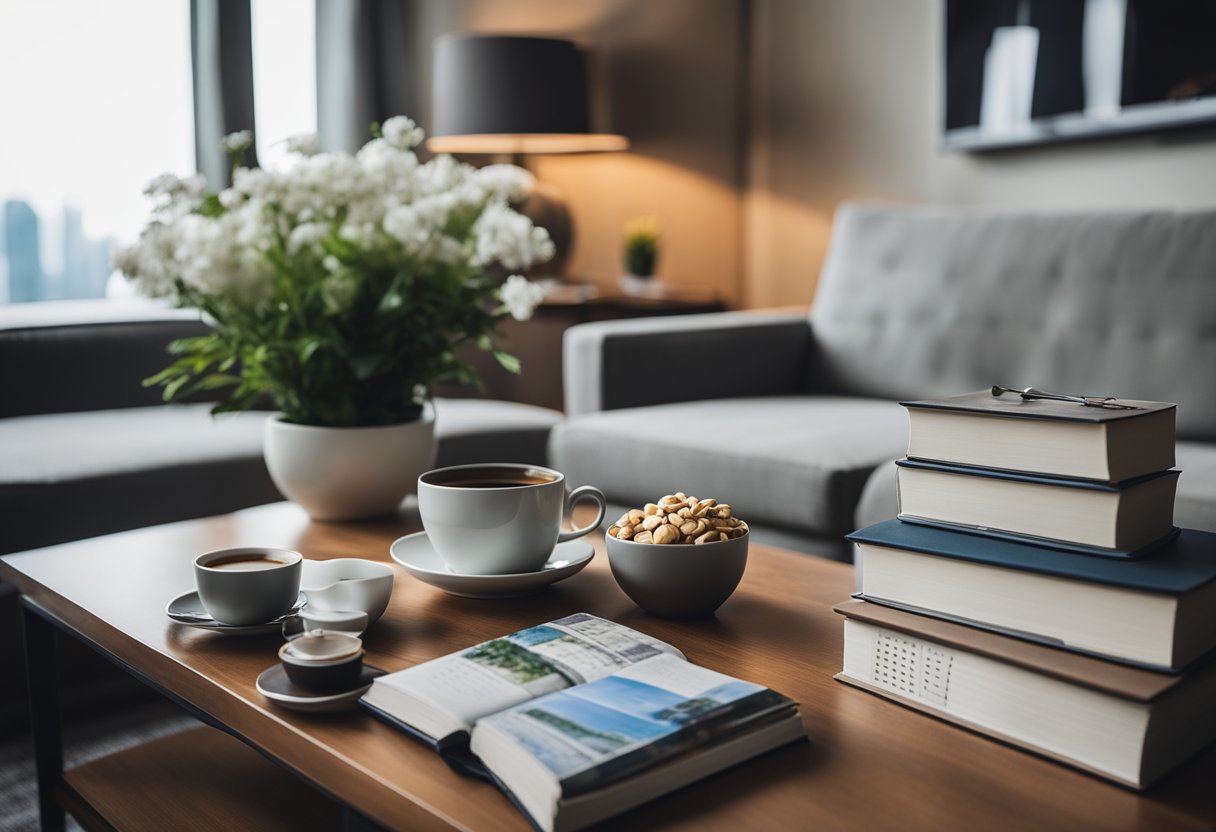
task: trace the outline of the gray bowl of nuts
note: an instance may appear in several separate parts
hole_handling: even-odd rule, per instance
[[[712,499],[701,500],[678,491],[640,509],[629,510],[606,533],[607,552],[612,573],[623,590],[635,603],[652,614],[672,618],[684,618],[711,614],[727,600],[740,582],[746,566],[749,534],[747,524],[732,515],[731,506]]]

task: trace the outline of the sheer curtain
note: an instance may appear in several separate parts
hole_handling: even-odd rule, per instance
[[[222,138],[232,132],[255,129],[250,11],[249,0],[191,0],[191,38],[193,67],[196,157],[199,171],[204,174],[211,188],[218,189],[228,183],[229,171],[228,161],[221,145]],[[252,147],[247,158],[251,164],[256,164],[255,152]]]
[[[316,28],[316,79],[301,79],[301,83],[315,83],[318,135],[322,149],[353,151],[367,141],[370,124],[398,114],[417,114],[420,96],[413,70],[414,59],[408,37],[419,12],[415,0],[315,0]],[[250,0],[191,0],[191,26],[197,166],[213,189],[228,184],[228,162],[220,144],[224,135],[240,130],[255,131],[254,96]],[[251,148],[249,162],[256,164],[256,152]]]
[[[398,114],[416,115],[419,95],[412,81],[412,57],[407,38],[417,16],[416,3],[406,0],[316,0],[318,137],[322,149],[354,151],[368,140],[370,124]]]

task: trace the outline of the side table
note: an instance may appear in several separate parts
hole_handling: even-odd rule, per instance
[[[617,319],[724,312],[727,306],[711,292],[680,290],[656,297],[633,296],[599,291],[587,284],[564,283],[558,285],[536,310],[533,318],[525,323],[506,318],[500,326],[500,346],[521,360],[522,372],[518,375],[509,373],[499,366],[492,356],[479,350],[470,350],[463,355],[477,370],[485,388],[479,391],[454,385],[438,385],[434,395],[449,397],[473,396],[519,402],[559,410],[563,409],[562,358],[562,338],[565,331],[576,324]]]

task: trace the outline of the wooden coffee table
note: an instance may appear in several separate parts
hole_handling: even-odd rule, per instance
[[[168,599],[193,587],[191,560],[201,551],[233,545],[293,547],[311,558],[353,556],[387,560],[390,541],[419,527],[416,514],[408,509],[392,519],[360,524],[312,523],[295,505],[277,504],[219,517],[160,526],[0,558],[0,574],[23,592],[44,825],[62,824],[62,803],[97,828],[300,828],[335,825],[340,814],[347,828],[525,830],[525,820],[494,787],[450,771],[433,752],[361,712],[312,716],[282,710],[256,692],[254,678],[276,660],[278,637],[224,637],[171,623],[162,612]],[[978,736],[834,681],[842,657],[842,622],[830,609],[854,589],[850,567],[756,545],[739,591],[709,620],[674,622],[653,618],[635,607],[614,584],[601,545],[596,558],[585,571],[531,598],[487,602],[450,597],[400,571],[389,612],[365,637],[368,663],[392,671],[564,614],[585,610],[641,629],[682,648],[693,662],[772,687],[799,700],[811,742],[785,747],[609,821],[610,827],[703,829],[816,828],[898,829],[1089,828],[1199,829],[1216,826],[1216,746],[1208,749],[1144,796]],[[53,669],[53,628],[79,637],[228,736],[207,728],[62,773]]]

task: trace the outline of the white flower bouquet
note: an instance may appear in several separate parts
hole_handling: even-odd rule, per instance
[[[492,263],[516,271],[553,256],[549,233],[509,207],[530,185],[528,172],[504,164],[475,169],[444,155],[422,164],[413,151],[424,135],[408,118],[398,116],[388,120],[357,154],[318,153],[309,137],[291,141],[292,163],[279,170],[250,169],[240,164],[252,138],[246,133],[229,136],[224,145],[234,159],[233,185],[219,193],[208,193],[201,178],[157,177],[147,190],[156,203],[153,216],[136,244],[117,253],[116,264],[143,293],[202,311],[213,326],[212,333],[171,343],[175,362],[145,383],[163,385],[166,401],[206,390],[227,391],[215,412],[246,409],[267,395],[292,423],[332,427],[396,424],[417,419],[431,384],[441,380],[476,381],[475,372],[456,353],[465,344],[492,351],[505,368],[518,372],[518,360],[494,347],[495,322],[507,315],[526,320],[544,291],[516,274],[502,283],[486,270]]]

